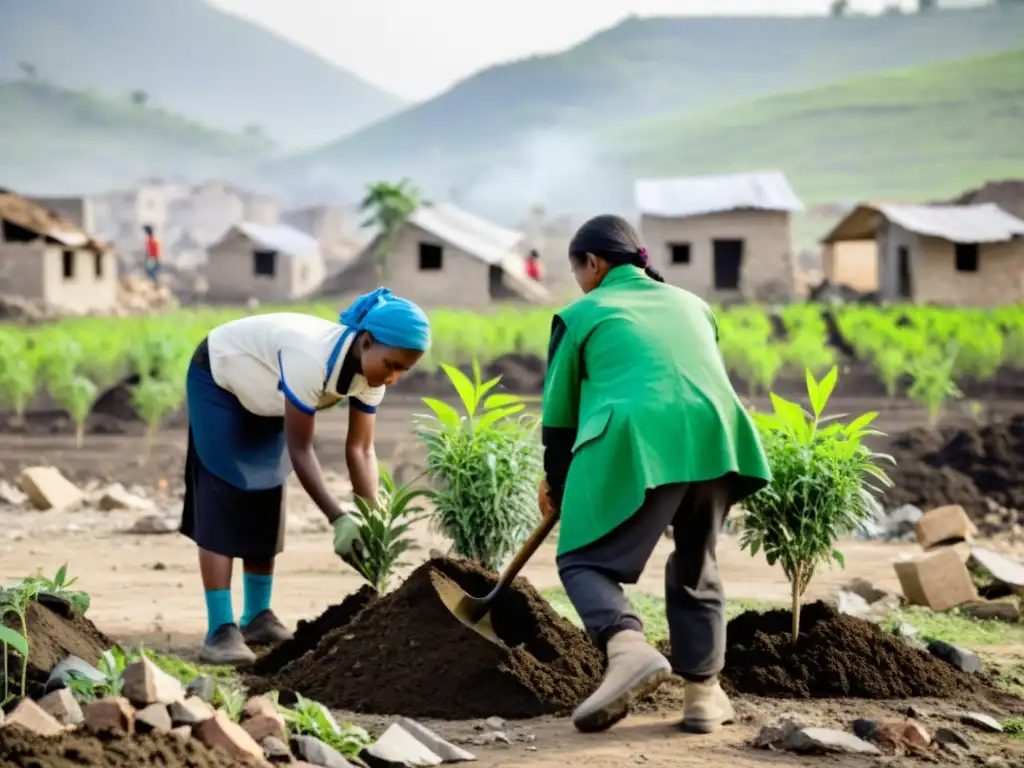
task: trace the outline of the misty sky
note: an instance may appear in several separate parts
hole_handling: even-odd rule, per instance
[[[442,91],[457,81],[489,65],[534,54],[552,52],[572,46],[599,29],[611,26],[627,15],[794,14],[825,13],[831,0],[382,0],[209,0],[214,5],[252,20],[298,42],[368,80],[406,98],[421,100]],[[897,0],[852,0],[851,7],[862,12],[878,12]],[[915,0],[898,0],[905,8],[917,7]]]

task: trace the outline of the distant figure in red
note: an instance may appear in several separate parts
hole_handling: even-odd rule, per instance
[[[526,260],[526,273],[528,277],[535,281],[540,282],[543,276],[543,272],[540,260],[540,255],[536,249],[532,249],[529,254]]]
[[[158,241],[155,237],[153,227],[146,224],[143,228],[146,237],[145,248],[145,269],[146,273],[153,282],[157,282],[160,266],[160,246]]]

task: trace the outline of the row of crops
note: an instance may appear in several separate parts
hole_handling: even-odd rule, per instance
[[[182,312],[170,315],[124,318],[76,318],[41,326],[0,326],[0,408],[21,417],[39,394],[45,393],[64,407],[83,433],[85,420],[99,394],[131,375],[139,376],[131,391],[135,407],[154,430],[164,415],[183,404],[185,372],[193,349],[212,327],[246,313],[242,308]],[[847,307],[829,308],[840,336],[860,360],[872,366],[891,397],[907,395],[935,412],[955,393],[958,382],[990,380],[1002,366],[1024,368],[1024,306],[979,310],[920,307]],[[746,383],[752,394],[769,391],[780,376],[809,370],[819,375],[841,360],[842,352],[828,342],[832,336],[822,307],[803,303],[782,308],[774,318],[763,306],[747,305],[718,310],[721,353],[731,373]],[[512,310],[484,315],[461,311],[442,310],[431,313],[434,343],[422,366],[434,370],[443,362],[465,364],[473,359],[489,361],[508,354],[545,356],[547,347],[551,310]],[[336,317],[336,308],[320,304],[302,310],[328,318]]]

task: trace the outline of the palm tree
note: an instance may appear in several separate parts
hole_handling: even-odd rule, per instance
[[[373,256],[378,274],[382,274],[386,265],[386,259],[393,241],[401,225],[420,205],[419,192],[407,178],[395,183],[381,181],[367,185],[366,191],[360,205],[360,211],[367,215],[362,223],[363,227],[375,227],[379,233]]]

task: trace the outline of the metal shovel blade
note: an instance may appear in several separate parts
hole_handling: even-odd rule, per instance
[[[482,598],[473,597],[460,588],[454,581],[438,571],[433,571],[430,575],[435,589],[442,602],[453,615],[462,623],[488,640],[497,644],[503,644],[493,628],[489,611],[491,602],[490,597]]]

